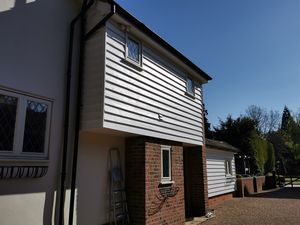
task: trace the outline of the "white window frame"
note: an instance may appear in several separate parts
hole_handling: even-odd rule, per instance
[[[171,151],[171,146],[161,145],[161,183],[168,183],[172,181],[172,161],[171,154],[172,156]],[[163,151],[168,151],[169,153],[169,177],[164,177],[163,174]]]
[[[143,47],[141,42],[135,38],[128,34],[128,32],[126,32],[126,38],[125,53],[125,57],[126,61],[127,61],[134,65],[139,67],[140,69],[142,66],[142,47]],[[138,43],[139,47],[139,60],[138,62],[129,57],[128,54],[129,50],[128,49],[128,39],[131,39],[137,43]]]
[[[224,163],[225,165],[225,176],[227,177],[231,177],[232,175],[232,160],[226,159]]]
[[[186,94],[192,97],[195,97],[195,84],[194,80],[190,77],[186,77]],[[192,83],[192,91],[188,90],[188,83],[189,79]]]
[[[33,159],[44,160],[48,159],[50,132],[50,128],[52,109],[52,101],[44,99],[40,97],[36,97],[32,95],[32,96],[21,92],[6,90],[0,88],[0,94],[15,97],[18,99],[17,103],[16,118],[14,134],[13,147],[12,151],[0,150],[0,159]],[[46,126],[45,131],[44,150],[42,153],[32,152],[23,152],[23,147],[25,126],[27,103],[28,100],[35,101],[41,103],[47,104],[48,107],[47,110]]]

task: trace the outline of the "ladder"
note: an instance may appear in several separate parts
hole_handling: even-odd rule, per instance
[[[127,203],[126,198],[126,193],[124,185],[124,181],[122,172],[121,163],[120,151],[116,148],[112,148],[109,152],[110,164],[110,210],[109,215],[110,225],[113,224],[115,225],[120,224],[124,225],[129,224],[129,219]]]

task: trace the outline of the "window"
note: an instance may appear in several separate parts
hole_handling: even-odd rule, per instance
[[[0,90],[0,155],[2,158],[7,157],[20,158],[33,157],[42,159],[46,158],[47,154],[50,119],[50,110],[51,104],[50,102],[39,98],[35,98],[25,95],[8,91]]]
[[[132,38],[127,36],[126,43],[126,59],[128,59],[130,63],[131,62],[138,65],[139,66],[141,66],[141,44],[137,41]]]
[[[225,175],[228,176],[232,176],[232,165],[231,160],[225,160]]]
[[[190,95],[194,96],[195,88],[193,80],[189,78],[187,78],[186,81],[186,92]]]
[[[161,176],[162,182],[166,182],[171,181],[171,147],[169,146],[161,146]]]
[[[23,151],[24,152],[37,152],[41,153],[44,151],[45,137],[47,114],[48,106],[46,103],[36,102],[38,101],[27,100],[26,109],[25,128],[24,128]]]
[[[17,107],[18,100],[16,97],[3,94],[0,93],[0,145],[0,150],[3,151],[13,151],[14,137],[16,119]]]

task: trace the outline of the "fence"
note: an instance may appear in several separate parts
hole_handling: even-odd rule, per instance
[[[294,185],[300,185],[300,176],[298,175],[285,175],[284,178],[284,186],[291,185],[291,187],[294,187]]]

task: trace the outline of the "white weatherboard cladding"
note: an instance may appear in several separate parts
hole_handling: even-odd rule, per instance
[[[83,87],[82,101],[81,124],[81,128],[85,129],[98,128],[102,126],[103,112],[103,103],[104,99],[103,96],[104,92],[103,88],[104,82],[104,74],[105,44],[105,36],[104,27],[98,31],[92,37],[86,41],[85,52],[84,66]]]
[[[187,143],[201,145],[203,140],[202,123],[202,91],[200,85],[196,85],[195,98],[192,98],[186,95],[185,76],[188,75],[169,63],[156,53],[151,50],[146,44],[143,44],[142,57],[142,70],[136,68],[125,61],[125,44],[126,38],[125,33],[110,23],[106,27],[105,77],[104,92],[105,96],[104,103],[103,127],[135,134],[150,136]],[[163,117],[159,121],[159,115]]]
[[[234,153],[220,150],[214,150],[207,147],[206,151],[207,163],[207,168],[208,190],[208,197],[211,197],[223,194],[230,193],[235,191],[235,183],[236,179],[235,178],[236,174],[235,170]],[[231,160],[232,164],[232,176],[230,177],[226,177],[225,172],[225,161],[227,160]]]

